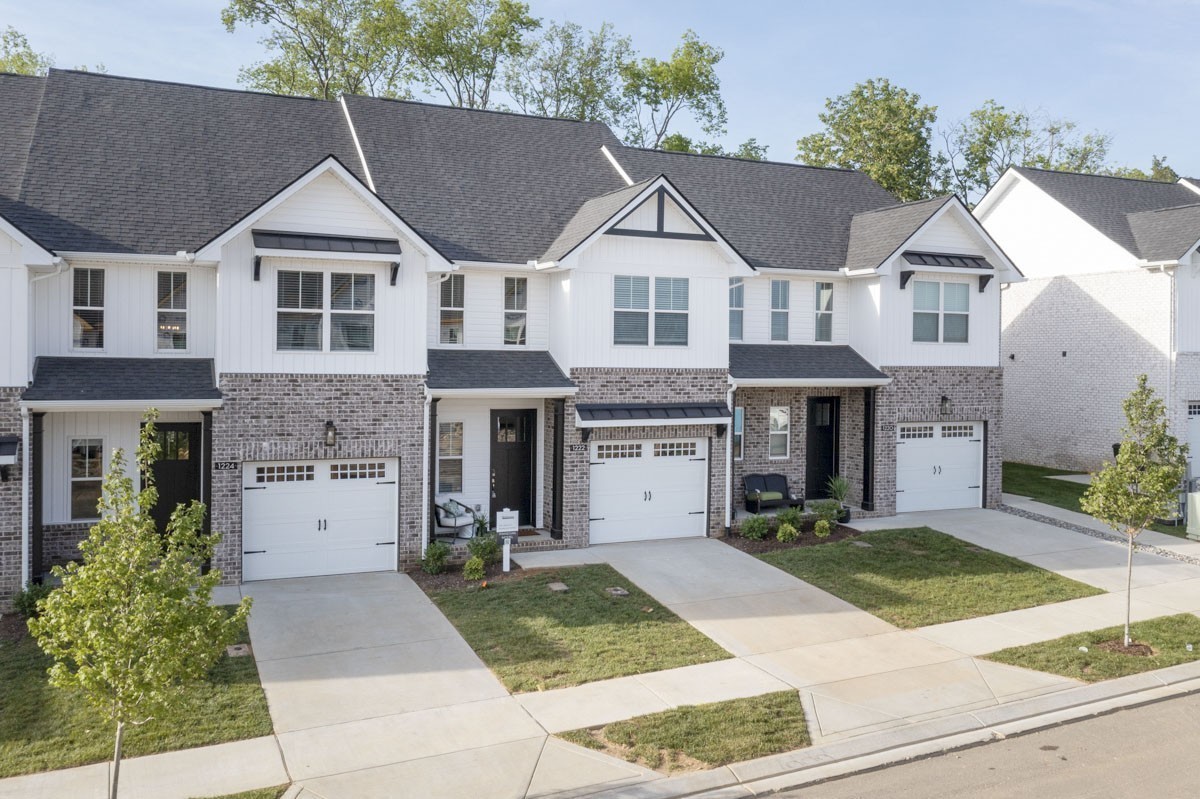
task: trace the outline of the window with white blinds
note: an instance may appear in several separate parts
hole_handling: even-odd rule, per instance
[[[287,351],[319,351],[323,349],[324,292],[323,274],[318,272],[280,271],[277,276],[277,349]]]
[[[687,346],[688,340],[689,278],[660,278],[655,278],[655,344],[661,346]]]
[[[72,346],[77,349],[104,349],[104,292],[105,274],[103,269],[74,269],[73,302]]]
[[[186,272],[157,272],[157,319],[156,346],[159,351],[187,350],[187,314],[188,308]]]
[[[913,342],[926,342],[965,343],[969,341],[969,284],[964,283],[913,280]]]
[[[815,310],[814,341],[819,342],[832,342],[833,296],[834,284],[830,282],[815,282]]]
[[[280,270],[277,275],[277,350],[285,351],[374,352],[375,276],[371,274]]]
[[[771,305],[770,330],[771,341],[787,342],[789,338],[790,280],[771,280]]]
[[[504,282],[504,321],[503,340],[505,345],[522,346],[526,344],[528,308],[528,298],[527,277],[505,277]]]
[[[729,340],[734,341],[741,341],[743,337],[744,325],[744,300],[745,288],[743,278],[729,278]]]
[[[330,275],[331,317],[331,329],[330,350],[335,351],[372,352],[374,347],[375,276],[368,274],[344,274],[334,273]]]
[[[654,278],[654,308],[651,314],[650,301],[650,278],[643,276],[615,276],[613,304],[614,312],[614,345],[649,345],[652,339],[655,346],[688,346],[689,278]]]

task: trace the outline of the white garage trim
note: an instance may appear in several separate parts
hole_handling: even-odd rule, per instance
[[[907,422],[897,424],[896,441],[896,509],[898,513],[916,511],[982,507],[983,502],[984,476],[985,422]]]
[[[399,460],[393,458],[363,458],[357,459],[250,462],[242,464],[243,512],[243,581],[391,570],[397,569]]]
[[[590,444],[589,541],[593,544],[703,536],[707,535],[709,504],[709,441],[705,438],[673,438],[618,441],[598,441]]]

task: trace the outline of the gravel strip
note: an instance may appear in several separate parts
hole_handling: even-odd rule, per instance
[[[1006,513],[1086,535],[1095,538],[1126,546],[1127,542],[1123,535],[1097,530],[1068,522],[1056,518],[1017,508],[1002,503],[998,509]],[[1195,565],[1200,565],[1200,558],[1164,549],[1151,545],[1134,542],[1135,551],[1147,553]]]

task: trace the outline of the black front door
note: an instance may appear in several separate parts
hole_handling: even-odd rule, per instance
[[[838,450],[840,397],[809,397],[807,405],[806,465],[806,498],[815,499],[828,497],[827,480],[838,473]]]
[[[506,508],[519,511],[520,526],[533,526],[534,490],[534,456],[536,437],[536,410],[492,410],[491,415],[491,494],[490,517],[493,527],[497,511]]]
[[[165,533],[168,520],[179,503],[184,504],[201,498],[201,423],[158,423],[155,428],[161,452],[159,460],[153,466],[154,477],[159,496],[153,514],[159,531]]]

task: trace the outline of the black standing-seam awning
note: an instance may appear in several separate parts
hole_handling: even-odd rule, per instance
[[[357,254],[400,255],[402,251],[398,239],[387,239],[322,235],[301,233],[256,230],[252,232],[255,248],[261,250],[286,250]]]
[[[727,424],[731,419],[731,414],[725,403],[586,403],[576,405],[577,425],[583,427],[612,426],[635,426],[689,424]]]

